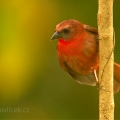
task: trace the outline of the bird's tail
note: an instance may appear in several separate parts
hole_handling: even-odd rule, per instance
[[[116,63],[114,63],[114,93],[117,93],[120,89],[120,65]]]

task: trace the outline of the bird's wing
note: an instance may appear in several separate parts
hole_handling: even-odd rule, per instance
[[[85,25],[84,23],[84,29],[88,32],[98,35],[98,30],[97,29],[92,27],[88,25]]]
[[[67,64],[68,63],[64,63],[64,65],[68,74],[78,82],[78,83],[83,84],[90,85],[91,86],[95,86],[97,82],[96,81],[94,73],[89,74],[85,75],[79,73],[70,68]]]

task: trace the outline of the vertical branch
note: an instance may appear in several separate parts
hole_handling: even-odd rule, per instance
[[[113,0],[98,0],[99,9],[98,10],[98,22],[99,40],[99,61],[100,65],[99,70],[99,120],[114,120],[114,100],[113,83]]]

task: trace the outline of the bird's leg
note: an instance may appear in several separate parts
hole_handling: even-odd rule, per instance
[[[95,69],[93,70],[96,81],[96,85],[99,90],[99,83],[97,74]]]
[[[98,84],[98,79],[97,75],[96,70],[93,70],[96,81]]]
[[[99,83],[97,73],[95,68],[93,67],[91,67],[91,73],[95,75],[94,76],[96,81],[96,85],[99,90]]]

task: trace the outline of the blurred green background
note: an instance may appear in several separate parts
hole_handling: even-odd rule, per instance
[[[77,0],[73,1],[67,0],[33,0],[4,0],[0,2],[0,119],[82,119],[80,120],[89,119],[98,119],[98,110],[99,112],[98,103],[98,91],[96,87],[92,87],[78,84],[69,76],[61,69],[57,59],[56,52],[56,47],[57,41],[49,41],[54,31],[56,25],[62,21],[68,19],[75,19],[79,20],[84,23],[92,26],[97,28],[97,18],[98,4],[96,0],[88,1],[90,0]],[[119,34],[120,23],[119,25],[120,17],[119,13],[120,7],[120,1],[116,0],[114,3],[114,25],[116,36],[115,59],[116,62],[120,63],[120,38]],[[115,97],[115,119],[120,119],[120,92]],[[15,109],[19,110],[17,112],[13,111]]]

